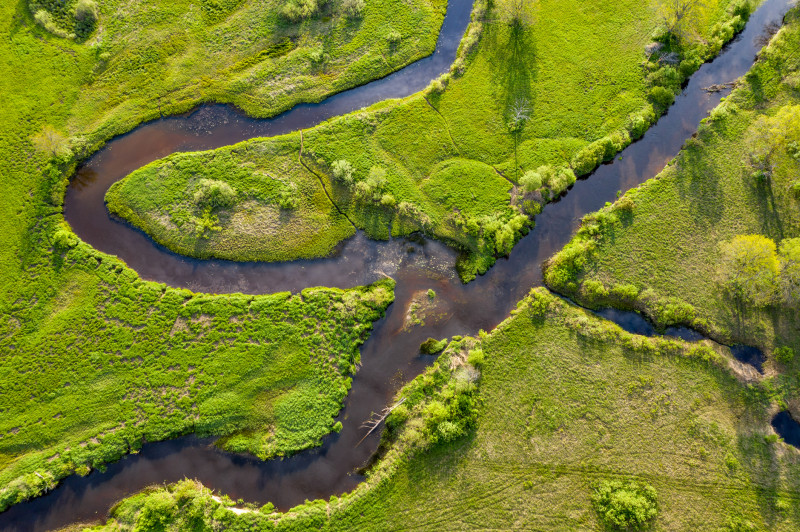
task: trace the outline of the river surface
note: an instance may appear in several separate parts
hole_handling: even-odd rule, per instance
[[[320,285],[346,287],[373,282],[387,273],[397,280],[396,299],[361,350],[363,359],[340,417],[344,430],[325,439],[322,446],[286,459],[263,462],[218,451],[206,440],[190,436],[164,442],[145,444],[142,450],[85,477],[68,477],[50,494],[15,506],[0,515],[0,530],[48,530],[76,522],[103,519],[112,503],[149,485],[194,478],[232,498],[261,503],[271,502],[281,509],[352,490],[363,479],[356,471],[373,456],[380,439],[378,430],[357,446],[365,433],[360,424],[389,403],[399,388],[426,368],[433,358],[419,354],[419,345],[428,337],[440,338],[472,334],[495,327],[534,286],[542,285],[541,263],[566,244],[584,215],[615,199],[618,190],[625,191],[656,175],[696,130],[699,122],[726,93],[707,93],[703,87],[730,82],[746,73],[763,43],[764,29],[781,22],[790,0],[766,0],[752,16],[744,31],[713,61],[696,72],[670,110],[642,138],[625,149],[612,163],[603,165],[587,179],[579,180],[563,198],[547,206],[536,219],[536,227],[485,275],[464,286],[454,271],[455,251],[436,241],[397,239],[386,242],[370,241],[360,234],[344,243],[333,258],[277,264],[193,260],[173,254],[126,224],[110,218],[102,200],[109,185],[141,166],[176,151],[210,149],[253,137],[275,135],[309,127],[325,119],[360,108],[386,98],[411,95],[448,68],[469,20],[471,0],[450,0],[435,54],[383,79],[340,94],[315,105],[301,105],[271,120],[252,120],[225,106],[204,106],[191,114],[157,120],[115,139],[79,169],[66,194],[64,210],[67,221],[82,239],[103,252],[118,255],[143,278],[201,292],[258,294]],[[430,288],[436,291],[437,318],[427,320],[424,327],[405,327],[405,316],[412,299]]]

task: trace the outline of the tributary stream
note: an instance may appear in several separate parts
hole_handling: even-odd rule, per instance
[[[191,477],[235,499],[261,503],[271,502],[281,509],[352,490],[362,478],[356,471],[375,453],[380,437],[378,430],[357,446],[366,431],[361,424],[389,403],[399,388],[422,371],[432,359],[419,354],[419,345],[428,337],[441,338],[489,331],[502,321],[531,288],[541,284],[541,263],[567,243],[583,215],[597,210],[623,192],[656,175],[690,137],[700,122],[725,93],[707,93],[703,87],[730,82],[747,73],[761,47],[766,28],[781,22],[791,0],[766,0],[753,14],[744,31],[711,62],[701,67],[664,117],[611,163],[604,165],[537,216],[535,228],[519,242],[507,259],[501,259],[484,275],[464,286],[453,269],[457,253],[439,242],[396,239],[386,242],[369,241],[361,233],[344,243],[332,258],[276,264],[194,260],[173,254],[133,228],[110,217],[102,200],[109,186],[137,168],[173,152],[211,149],[255,137],[272,136],[310,127],[328,118],[356,110],[387,98],[407,96],[424,88],[429,81],[448,69],[470,17],[471,0],[450,0],[435,53],[385,78],[328,98],[320,104],[303,104],[270,120],[253,120],[226,106],[208,105],[186,115],[155,120],[113,140],[80,168],[67,191],[64,209],[66,219],[81,238],[101,251],[119,256],[143,278],[200,292],[260,294],[316,286],[349,287],[372,282],[387,274],[397,281],[396,298],[361,350],[363,359],[340,417],[344,429],[327,437],[321,447],[284,459],[264,462],[215,450],[210,440],[189,436],[170,441],[145,444],[140,452],[109,465],[106,471],[67,478],[53,492],[0,513],[0,530],[48,530],[76,522],[104,519],[112,503],[147,486]],[[403,327],[412,297],[430,288],[436,291],[436,318],[426,320],[424,327]]]

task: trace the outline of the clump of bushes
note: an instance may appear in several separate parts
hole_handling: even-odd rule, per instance
[[[396,204],[396,200],[393,195],[384,191],[387,185],[386,170],[381,167],[373,166],[370,170],[368,177],[362,181],[358,181],[355,185],[354,193],[356,200],[365,203],[377,204],[389,208],[393,208]]]
[[[532,193],[544,186],[553,196],[557,196],[563,192],[576,181],[575,173],[569,168],[565,166],[557,167],[553,167],[549,165],[543,165],[534,170],[527,171],[520,179],[520,183],[525,193]]]
[[[287,19],[292,22],[298,22],[304,19],[310,18],[317,15],[322,7],[327,3],[327,0],[286,0],[281,9],[281,14]]]
[[[432,445],[452,441],[464,435],[475,426],[480,402],[477,385],[480,373],[474,366],[464,360],[460,353],[467,347],[462,343],[471,341],[454,338],[449,347],[425,373],[417,377],[404,388],[405,401],[387,417],[384,438],[396,438],[400,446],[412,449],[426,449]],[[474,348],[468,356],[477,361],[480,356]]]
[[[573,157],[571,165],[575,175],[580,176],[587,175],[592,171],[600,164],[605,161],[611,160],[617,152],[622,150],[630,143],[631,139],[627,131],[619,131],[593,142],[583,148]]]
[[[444,350],[447,345],[447,339],[437,340],[433,338],[429,338],[424,342],[420,345],[420,351],[424,354],[430,355],[438,353]]]
[[[362,16],[365,5],[365,0],[343,0],[341,7],[343,13],[346,17],[351,18],[359,18]]]
[[[95,0],[30,0],[28,6],[36,22],[47,31],[60,37],[77,40],[84,40],[93,32],[96,27],[99,15],[99,9]]]
[[[630,481],[609,480],[600,482],[593,493],[592,500],[595,509],[601,521],[609,527],[616,530],[642,530],[656,517],[658,510],[657,492],[653,487],[645,483]]]

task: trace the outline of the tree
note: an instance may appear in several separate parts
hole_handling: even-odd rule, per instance
[[[718,268],[719,280],[724,290],[732,297],[742,303],[750,303],[756,306],[765,306],[774,301],[777,291],[780,268],[774,241],[761,235],[739,235],[730,241],[720,244],[720,260]]]
[[[497,4],[496,9],[499,20],[508,25],[514,27],[519,27],[532,25],[535,21],[535,10],[538,0],[497,0]]]
[[[772,174],[777,164],[776,155],[783,150],[787,150],[794,156],[800,146],[800,105],[782,107],[773,117],[765,116],[758,119],[749,130],[746,139],[748,150],[746,162],[750,166],[753,177],[759,182],[770,183]]]
[[[363,11],[365,7],[365,0],[343,0],[342,5],[342,10],[345,16],[349,18],[358,18],[362,16]]]
[[[780,289],[783,300],[788,304],[793,306],[800,303],[800,238],[784,239],[780,245]]]
[[[39,134],[33,137],[33,144],[38,150],[53,157],[61,155],[67,148],[68,143],[66,138],[52,126],[46,125]]]
[[[678,42],[684,43],[694,30],[700,10],[704,4],[704,0],[659,0],[658,5],[659,14],[666,27],[668,33],[676,38]]]
[[[509,109],[509,128],[512,133],[517,133],[522,130],[527,120],[529,119],[531,110],[527,98],[517,98]]]
[[[633,481],[625,482],[614,480],[601,482],[596,489],[592,499],[596,510],[601,520],[609,527],[619,530],[638,530],[643,528],[656,516],[658,511],[656,490],[650,485]]]

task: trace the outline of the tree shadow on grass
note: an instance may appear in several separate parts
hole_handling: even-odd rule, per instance
[[[526,101],[532,110],[534,105],[532,86],[537,77],[537,67],[530,65],[535,65],[536,51],[532,28],[520,23],[507,26],[499,24],[490,25],[487,32],[487,47],[491,50],[490,61],[493,83],[496,89],[497,98],[500,102],[507,116],[509,111],[517,102],[522,100]]]

